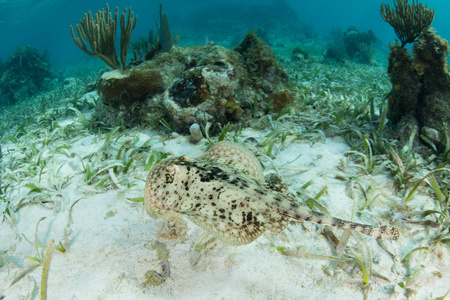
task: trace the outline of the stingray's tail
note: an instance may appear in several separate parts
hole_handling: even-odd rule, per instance
[[[364,234],[371,236],[377,239],[386,239],[395,240],[399,238],[399,232],[396,228],[388,226],[374,227],[370,225],[361,224],[348,221],[336,218],[317,212],[312,211],[305,207],[299,204],[295,203],[296,204],[290,203],[290,210],[278,210],[279,214],[285,217],[295,221],[303,221],[314,222],[314,223],[332,226],[344,229],[352,229]]]
[[[377,239],[384,239],[397,240],[399,237],[399,232],[396,228],[389,226],[374,227],[369,225],[361,224],[343,220],[336,218],[331,218],[331,226],[335,226],[341,228],[349,228],[355,230],[359,232],[373,237]]]

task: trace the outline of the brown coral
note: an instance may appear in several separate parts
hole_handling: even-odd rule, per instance
[[[110,98],[118,97],[126,92],[132,102],[143,98],[148,94],[157,92],[162,90],[163,84],[162,76],[158,71],[150,69],[133,69],[129,72],[125,73],[118,71],[105,72],[99,81],[99,91],[104,95]]]

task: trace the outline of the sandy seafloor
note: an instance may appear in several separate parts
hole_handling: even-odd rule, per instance
[[[87,134],[71,137],[67,151],[54,152],[59,143],[41,146],[42,158],[47,160],[47,171],[23,182],[16,182],[11,196],[26,203],[14,215],[14,220],[4,220],[0,225],[0,250],[7,262],[0,269],[0,297],[6,299],[37,299],[41,276],[40,266],[10,287],[11,282],[28,266],[35,263],[27,257],[36,257],[36,247],[25,239],[33,242],[37,222],[43,217],[37,232],[37,243],[45,245],[51,240],[64,243],[64,229],[67,234],[68,248],[65,253],[54,251],[50,267],[48,282],[48,299],[364,299],[364,289],[369,289],[368,299],[433,299],[444,296],[449,291],[450,275],[448,249],[438,244],[430,246],[430,251],[416,251],[408,258],[409,268],[400,262],[413,248],[428,247],[425,236],[433,234],[433,229],[403,223],[395,209],[401,198],[394,193],[392,181],[383,171],[377,175],[361,175],[345,154],[350,148],[341,137],[325,138],[315,143],[293,140],[283,149],[275,147],[272,162],[259,156],[266,166],[265,175],[276,168],[293,193],[304,184],[313,179],[307,190],[312,197],[327,185],[327,191],[320,199],[333,216],[348,220],[352,219],[352,212],[358,204],[348,196],[347,183],[341,177],[356,176],[364,183],[371,184],[378,195],[374,208],[365,213],[367,218],[353,220],[365,223],[370,219],[383,225],[389,215],[402,235],[397,241],[383,241],[384,248],[374,239],[359,235],[367,244],[350,237],[349,247],[372,255],[373,271],[369,284],[363,287],[361,269],[354,263],[333,262],[313,255],[336,256],[334,249],[322,233],[324,226],[308,223],[291,223],[283,234],[276,236],[268,232],[251,244],[240,246],[231,246],[218,241],[204,248],[197,246],[206,239],[204,230],[185,219],[153,219],[147,216],[143,203],[127,200],[143,196],[146,174],[144,164],[150,153],[146,153],[143,161],[135,161],[133,171],[110,179],[117,182],[106,188],[97,188],[86,183],[81,160],[104,151],[116,152],[127,138],[137,137],[136,148],[150,139],[151,149],[194,157],[201,155],[207,148],[206,139],[193,146],[186,136],[174,135],[163,142],[156,137],[159,132],[148,130],[132,130],[117,136],[105,145],[106,134]],[[239,139],[245,142],[252,151],[262,153],[261,145],[268,131],[244,129]],[[153,270],[162,274],[162,264],[169,262],[170,276],[159,286],[150,285],[144,275]],[[20,156],[21,150],[13,142],[2,145],[3,163]],[[32,203],[33,194],[25,183],[33,183],[49,195],[41,204]],[[160,231],[174,222],[181,230],[186,227],[175,240],[170,240]],[[430,198],[423,194],[417,195],[410,205],[423,208],[430,205]],[[76,116],[57,121],[62,128],[76,122]],[[406,279],[407,290],[397,285]],[[343,231],[332,229],[338,238]],[[113,171],[103,176],[115,176]]]

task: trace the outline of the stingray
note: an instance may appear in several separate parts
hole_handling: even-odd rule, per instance
[[[311,210],[291,196],[274,190],[264,181],[262,168],[259,162],[252,152],[236,143],[225,141],[214,144],[204,155],[197,158],[190,158],[186,155],[167,159],[156,164],[149,173],[146,181],[144,202],[148,215],[153,218],[174,214],[184,216],[223,242],[234,245],[241,245],[249,243],[257,239],[267,230],[274,234],[279,234],[283,232],[291,221],[307,221],[341,228],[354,230],[378,239],[396,239],[400,236],[398,230],[389,226],[375,227],[343,220],[319,213]]]

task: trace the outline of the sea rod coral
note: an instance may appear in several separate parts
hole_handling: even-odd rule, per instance
[[[83,51],[90,56],[95,57],[99,57],[113,69],[121,69],[126,70],[127,66],[126,59],[131,37],[132,30],[136,27],[137,18],[130,8],[126,8],[120,19],[121,36],[120,41],[120,64],[117,56],[115,47],[116,27],[118,20],[119,9],[116,6],[114,17],[110,14],[108,3],[106,3],[106,8],[98,12],[93,19],[91,11],[87,12],[76,27],[79,37],[76,37],[72,24],[70,27],[72,37],[76,45]],[[89,44],[91,51],[87,47],[86,40]]]

